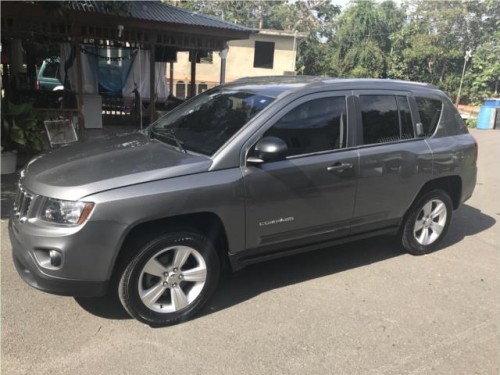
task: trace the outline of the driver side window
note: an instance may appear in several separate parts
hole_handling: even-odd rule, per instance
[[[346,99],[345,96],[337,96],[314,99],[299,105],[291,110],[275,123],[264,135],[281,138],[286,143],[288,148],[287,157],[339,149],[346,147],[347,131]]]

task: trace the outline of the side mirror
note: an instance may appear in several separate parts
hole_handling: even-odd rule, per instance
[[[262,163],[266,161],[277,160],[282,158],[285,156],[288,149],[287,145],[282,139],[277,137],[267,136],[258,141],[254,148],[256,157],[250,157],[246,160],[250,163],[257,164]]]

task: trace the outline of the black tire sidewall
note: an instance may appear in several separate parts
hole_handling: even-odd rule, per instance
[[[133,258],[125,269],[120,280],[118,293],[123,306],[131,316],[142,322],[154,326],[165,326],[182,322],[191,318],[198,310],[204,306],[215,290],[220,276],[220,262],[214,248],[208,239],[199,233],[182,231],[184,232],[174,232],[163,235],[143,246]],[[159,313],[151,310],[143,304],[139,296],[138,287],[139,278],[142,270],[147,261],[157,253],[168,247],[176,246],[177,245],[183,245],[191,247],[199,252],[204,259],[207,269],[207,277],[203,288],[200,294],[195,300],[182,310],[170,313]]]
[[[403,246],[410,254],[417,255],[421,255],[430,253],[436,250],[448,231],[451,220],[453,208],[452,202],[450,197],[444,190],[433,190],[420,197],[410,209],[404,223],[401,238]],[[439,237],[432,243],[428,245],[422,245],[414,238],[414,228],[415,222],[424,205],[430,201],[436,199],[442,201],[445,205],[447,212],[446,223]]]

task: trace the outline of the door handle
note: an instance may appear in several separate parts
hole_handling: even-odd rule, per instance
[[[342,163],[338,162],[331,166],[327,167],[327,171],[330,172],[338,171],[341,172],[346,169],[349,169],[353,167],[353,164],[351,163]]]

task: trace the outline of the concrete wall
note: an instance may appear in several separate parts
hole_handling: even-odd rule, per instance
[[[294,72],[294,60],[295,56],[294,45],[294,33],[274,32],[270,35],[263,32],[249,36],[251,37],[247,40],[238,40],[229,42],[229,50],[226,65],[226,83],[243,77],[254,76],[285,75],[285,72]],[[196,78],[197,84],[204,83],[210,88],[219,84],[221,60],[218,52],[213,52],[213,63],[198,63],[196,66]],[[275,42],[273,69],[263,68],[254,68],[254,51],[255,41],[271,42]],[[176,84],[181,80],[186,86],[186,94],[188,91],[187,86],[190,81],[190,70],[189,53],[180,51],[177,55],[177,63],[174,64],[174,95],[178,96],[176,89]]]

